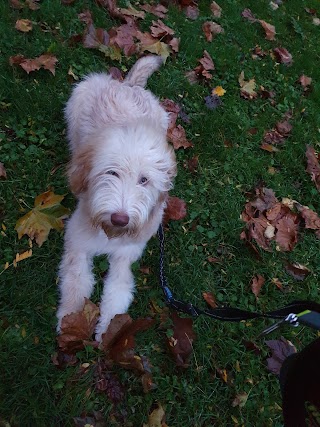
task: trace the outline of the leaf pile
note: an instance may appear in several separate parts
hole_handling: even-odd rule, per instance
[[[253,199],[246,203],[244,211],[242,213],[242,219],[246,224],[244,231],[241,234],[241,239],[251,242],[253,240],[263,249],[270,252],[272,248],[271,242],[275,242],[279,251],[292,251],[297,243],[299,230],[304,228],[314,230],[319,238],[320,223],[320,219],[317,213],[293,200],[285,199],[281,202],[277,199],[273,190],[263,187],[256,187]]]

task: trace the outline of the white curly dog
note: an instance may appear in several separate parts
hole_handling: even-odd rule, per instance
[[[150,55],[142,58],[137,61],[123,82],[115,81],[108,73],[92,74],[75,87],[65,109],[71,158],[68,170],[70,188],[78,200],[77,208],[66,225],[64,252],[59,270],[60,302],[57,313],[58,321],[57,331],[60,331],[62,318],[66,315],[82,309],[85,297],[89,298],[93,290],[95,280],[92,272],[93,256],[107,254],[109,261],[108,273],[104,281],[104,288],[100,306],[100,317],[96,330],[96,339],[100,341],[112,318],[117,314],[126,312],[133,298],[134,280],[130,265],[140,258],[148,240],[155,234],[162,220],[168,192],[171,188],[176,172],[176,164],[174,152],[166,139],[168,116],[155,96],[144,88],[150,75],[161,66],[162,61],[159,57]]]

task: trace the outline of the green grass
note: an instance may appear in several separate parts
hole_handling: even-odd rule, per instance
[[[208,44],[202,34],[201,23],[211,19],[209,1],[199,0],[200,16],[196,21],[189,20],[175,7],[171,5],[166,22],[181,39],[180,52],[149,80],[149,88],[158,96],[182,103],[191,120],[190,124],[183,124],[195,148],[177,151],[179,170],[173,194],[187,201],[188,215],[184,220],[170,224],[166,247],[167,273],[171,287],[179,298],[204,306],[201,292],[212,291],[220,303],[252,310],[270,310],[296,299],[318,299],[319,255],[320,243],[311,232],[304,232],[292,253],[261,253],[262,261],[257,261],[239,238],[243,225],[240,218],[246,199],[246,193],[261,180],[280,197],[290,197],[320,212],[319,196],[306,172],[305,147],[310,143],[319,149],[320,50],[319,45],[319,28],[312,24],[312,17],[305,12],[305,7],[318,8],[317,0],[284,2],[276,12],[265,2],[227,0],[219,3],[223,10],[220,22],[225,31]],[[33,256],[0,274],[0,418],[15,426],[72,426],[72,418],[100,410],[110,425],[143,426],[153,402],[160,401],[165,408],[168,427],[251,426],[282,426],[281,399],[278,379],[266,370],[267,349],[263,339],[256,338],[267,322],[224,323],[202,318],[195,321],[196,338],[190,367],[184,371],[178,370],[166,350],[164,333],[154,328],[138,336],[136,350],[151,359],[156,390],[144,395],[139,378],[130,372],[116,369],[126,389],[126,396],[118,411],[126,413],[126,422],[111,423],[111,403],[92,386],[93,367],[100,353],[87,349],[79,354],[80,361],[90,363],[90,369],[83,375],[79,366],[58,370],[51,361],[55,348],[55,314],[57,302],[56,274],[63,244],[63,236],[53,230],[41,248],[33,246]],[[28,238],[19,240],[14,229],[16,221],[33,206],[35,196],[51,188],[58,194],[67,194],[64,204],[72,209],[75,203],[68,191],[64,170],[68,157],[63,116],[63,108],[72,88],[67,75],[70,66],[79,77],[117,65],[97,51],[68,43],[69,36],[84,31],[77,14],[89,7],[96,25],[107,29],[116,24],[94,1],[79,0],[70,6],[63,6],[59,0],[42,1],[39,11],[12,10],[6,2],[1,2],[0,109],[1,118],[0,161],[5,164],[8,178],[0,182],[0,221],[6,228],[0,237],[1,246],[0,263],[12,262],[16,253],[28,249]],[[151,267],[152,273],[147,277],[136,271],[137,291],[130,313],[134,317],[150,315],[150,299],[163,306],[162,294],[157,282],[158,242],[153,238],[141,262]],[[293,109],[293,130],[280,152],[271,155],[259,148],[265,130],[272,128],[288,109]],[[44,69],[27,75],[21,68],[9,66],[9,57],[20,53],[28,57],[35,57],[47,51],[53,52],[59,60],[55,76]],[[257,84],[276,92],[275,104],[259,98],[250,102],[239,97],[238,76],[243,69],[246,79],[255,78]],[[194,68],[205,49],[211,54],[216,67],[211,84],[190,85],[184,73]],[[287,48],[294,58],[292,66],[279,65],[268,55],[260,60],[252,60],[251,51],[257,44],[266,51],[281,46]],[[265,40],[262,28],[241,18],[241,11],[248,6],[257,17],[275,25],[277,33],[275,42]],[[283,270],[286,259],[307,265],[313,273],[303,282],[296,282]],[[316,335],[308,330],[287,328],[280,332],[300,349]],[[223,105],[212,112],[205,107],[203,98],[218,84],[224,87]],[[253,274],[262,274],[267,281],[257,302],[248,285]],[[18,18],[30,18],[35,24],[32,32],[23,35],[13,27]],[[303,73],[313,78],[312,90],[306,97],[296,81]],[[199,169],[194,175],[183,167],[184,161],[198,155]],[[248,400],[244,408],[232,407],[233,398],[243,391],[249,394]],[[246,339],[253,341],[263,350],[259,356],[247,351],[243,343]],[[216,368],[227,369],[231,384],[226,384],[216,375]],[[286,287],[282,294],[270,281],[277,276]],[[137,58],[123,58],[121,67],[128,69]],[[207,256],[221,256],[221,264],[209,264]],[[146,32],[153,17],[149,16],[141,26]],[[273,175],[267,171],[271,165],[279,171]],[[100,285],[94,296],[95,301],[99,300]],[[248,132],[251,128],[258,128],[254,136]],[[225,140],[232,142],[232,147],[224,147]],[[47,32],[42,31],[40,24],[46,23]],[[103,269],[97,262],[97,275]],[[277,339],[281,333],[274,333],[271,338]]]

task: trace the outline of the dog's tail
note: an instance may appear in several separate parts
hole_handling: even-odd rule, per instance
[[[132,86],[138,86],[145,87],[148,79],[157,69],[159,69],[163,62],[163,59],[159,56],[153,55],[149,55],[139,59],[134,65],[129,72],[126,77],[123,83]]]

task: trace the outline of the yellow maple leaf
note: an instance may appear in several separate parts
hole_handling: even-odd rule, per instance
[[[216,95],[220,97],[224,95],[226,92],[227,91],[223,89],[222,86],[219,86],[215,87],[212,91],[212,95]]]
[[[149,45],[145,45],[141,44],[140,47],[141,51],[146,51],[160,55],[163,59],[163,60],[165,64],[166,60],[172,51],[170,47],[170,46],[163,42],[159,41]]]
[[[17,221],[15,229],[17,231],[19,240],[26,233],[31,239],[35,239],[36,243],[40,246],[47,240],[49,232],[53,228],[59,231],[63,229],[64,225],[62,220],[68,217],[71,211],[60,204],[60,203],[65,197],[61,195],[55,195],[52,191],[48,191],[41,194],[36,197],[33,209]]]

